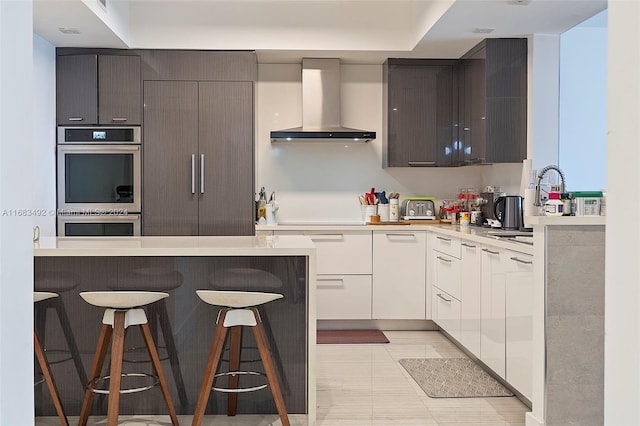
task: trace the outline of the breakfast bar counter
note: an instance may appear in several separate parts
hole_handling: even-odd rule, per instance
[[[83,373],[89,372],[103,314],[102,310],[83,301],[79,293],[85,291],[131,290],[140,291],[162,291],[170,294],[162,306],[147,311],[149,324],[159,349],[162,365],[178,414],[193,414],[213,334],[218,308],[203,303],[195,292],[201,289],[282,293],[283,298],[263,306],[263,321],[269,324],[267,335],[278,374],[287,411],[291,414],[306,414],[310,425],[315,423],[315,379],[314,368],[316,332],[315,293],[316,249],[309,237],[302,236],[211,236],[207,237],[74,237],[43,238],[34,245],[34,289],[58,293],[57,305],[38,302],[35,306],[35,324],[44,343],[67,415],[78,415],[84,392]],[[167,410],[158,387],[148,391],[121,397],[120,414],[166,414]],[[143,341],[136,331],[126,335],[123,372],[150,372],[151,365],[146,358]],[[277,414],[270,391],[266,390],[239,394],[238,414]],[[241,370],[260,370],[255,342],[251,333],[244,333]],[[45,388],[36,386],[36,416],[56,415]],[[212,392],[205,414],[226,414],[226,394]],[[91,415],[105,415],[107,406],[103,398],[98,397]],[[263,380],[242,377],[240,387],[260,385]],[[228,370],[228,352],[223,352],[221,370]],[[65,331],[64,323],[65,312],[69,325]]]

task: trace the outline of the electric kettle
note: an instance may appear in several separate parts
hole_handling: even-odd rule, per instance
[[[501,222],[502,229],[515,230],[520,230],[523,226],[523,198],[520,196],[502,196],[497,198],[494,204],[493,209],[495,217]]]

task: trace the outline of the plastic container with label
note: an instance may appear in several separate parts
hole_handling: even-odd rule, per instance
[[[564,204],[561,199],[561,196],[559,192],[549,192],[549,198],[545,204],[545,216],[562,216],[564,209]]]
[[[574,204],[574,211],[576,216],[599,216],[601,212],[602,195],[603,196],[601,191],[578,191],[572,193],[572,196]]]

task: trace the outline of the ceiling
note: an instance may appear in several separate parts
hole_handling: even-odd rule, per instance
[[[458,58],[479,41],[487,37],[520,37],[532,34],[560,34],[607,8],[607,0],[34,0],[34,32],[58,47],[90,47],[164,49],[255,50],[260,63],[299,63],[302,57],[338,57],[344,63],[363,63],[378,64],[391,57]],[[493,30],[488,33],[476,32],[479,30]]]

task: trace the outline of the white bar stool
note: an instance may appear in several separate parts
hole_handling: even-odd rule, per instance
[[[34,348],[35,354],[44,377],[44,381],[46,382],[57,413],[60,421],[61,425],[65,426],[69,425],[62,403],[45,354],[39,337],[35,328],[34,331]],[[33,297],[34,303],[53,298],[58,297],[58,293],[48,292],[33,292]]]
[[[238,393],[264,389],[267,384],[250,388],[238,388],[239,375],[258,375],[262,373],[239,371],[241,343],[241,327],[246,326],[252,329],[273,397],[282,425],[286,426],[290,425],[279,382],[267,342],[262,322],[257,306],[282,298],[282,294],[274,293],[231,291],[197,290],[197,295],[207,304],[226,307],[219,311],[209,357],[206,365],[201,388],[191,426],[197,426],[201,425],[208,400],[212,389],[218,391],[228,393],[228,402],[227,413],[230,417],[236,414]],[[227,334],[230,328],[230,353],[229,372],[217,373]],[[213,387],[214,379],[221,376],[229,376],[229,388]]]
[[[88,384],[85,392],[78,425],[82,426],[86,425],[91,409],[95,393],[109,394],[107,417],[107,426],[114,426],[118,425],[119,403],[119,397],[121,393],[132,393],[149,389],[159,383],[164,398],[168,408],[173,425],[179,424],[175,410],[163,371],[160,362],[157,350],[152,337],[145,312],[141,307],[168,297],[168,293],[158,292],[134,291],[97,291],[95,292],[81,292],[80,296],[88,303],[95,306],[106,308],[103,317],[102,325]],[[130,326],[139,326],[150,357],[158,380],[154,385],[132,389],[121,389],[122,370],[124,350],[125,330]],[[101,372],[112,335],[114,339],[111,343],[111,366],[109,375],[101,377]],[[105,390],[96,388],[99,382],[109,378],[109,389]],[[134,373],[129,375],[144,376],[144,374]]]

